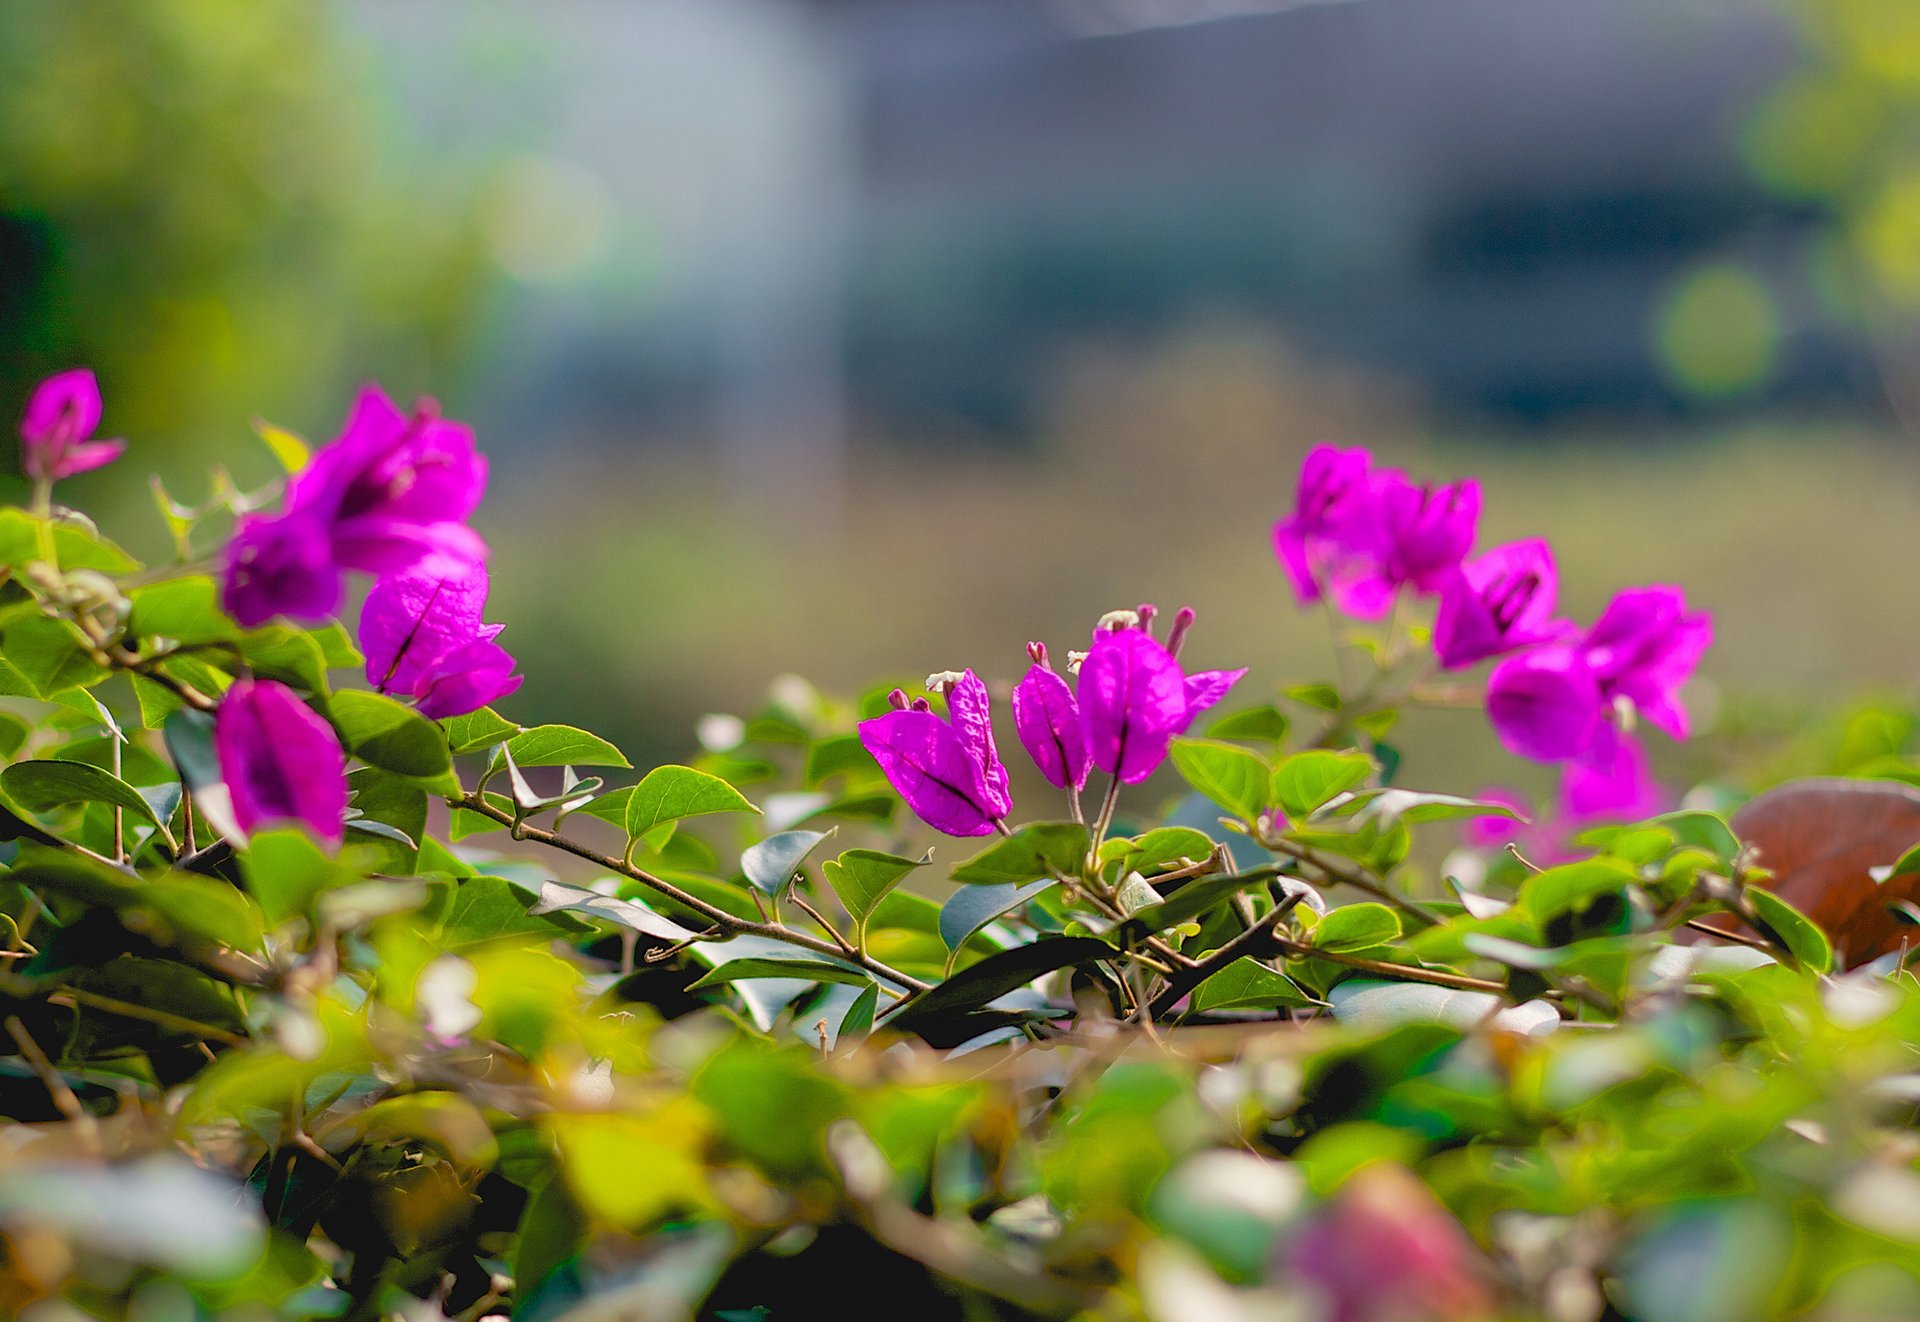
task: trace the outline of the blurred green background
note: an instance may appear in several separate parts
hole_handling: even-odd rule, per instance
[[[1330,673],[1325,622],[1292,606],[1266,542],[1310,443],[1363,443],[1424,474],[1483,478],[1488,539],[1550,535],[1577,615],[1629,583],[1678,581],[1720,621],[1695,704],[1704,717],[1786,732],[1838,692],[1910,693],[1920,647],[1920,455],[1920,6],[1905,0],[825,0],[410,0],[406,5],[275,0],[72,0],[0,7],[0,390],[17,402],[40,374],[84,361],[102,373],[109,432],[134,439],[131,461],[71,484],[67,496],[162,546],[144,474],[192,499],[210,459],[264,476],[254,417],[327,439],[358,380],[438,396],[494,456],[494,487],[479,522],[496,549],[493,611],[530,676],[513,715],[594,725],[646,756],[679,754],[699,713],[750,708],[785,670],[840,690],[965,664],[1010,681],[1030,637],[1065,651],[1103,610],[1147,600],[1199,608],[1198,660],[1253,666],[1252,687]],[[1492,780],[1517,778],[1473,715],[1431,716],[1409,735],[1410,772],[1442,752]]]

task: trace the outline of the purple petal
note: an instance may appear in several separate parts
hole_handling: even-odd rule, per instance
[[[1398,473],[1385,474],[1378,499],[1386,544],[1386,576],[1394,582],[1411,584],[1422,592],[1436,592],[1472,549],[1481,505],[1481,491],[1477,481],[1467,480],[1430,489],[1416,486]]]
[[[1187,715],[1183,730],[1191,726],[1192,721],[1205,711],[1220,702],[1232,688],[1247,672],[1246,667],[1232,671],[1215,671],[1199,672],[1185,677],[1183,686],[1187,705]]]
[[[981,768],[950,724],[927,711],[894,711],[859,724],[860,741],[878,763],[885,776],[917,815],[936,829],[954,836],[978,836],[993,833],[996,817],[988,807],[989,797]]]
[[[57,478],[73,476],[100,468],[116,459],[127,450],[127,440],[115,438],[78,444],[69,447],[62,456],[53,475]]]
[[[442,656],[479,638],[489,582],[485,567],[476,565],[457,575],[441,576],[410,572],[381,578],[370,591],[360,614],[359,644],[365,656],[367,681],[381,692],[412,692],[417,682]]]
[[[84,440],[97,428],[101,415],[101,399],[95,375],[90,369],[77,368],[51,376],[40,383],[31,396],[21,424],[21,436],[30,443],[55,438],[69,442]]]
[[[1090,769],[1089,752],[1078,705],[1066,681],[1049,668],[1035,664],[1012,692],[1011,705],[1018,738],[1044,777],[1057,788],[1083,789]]]
[[[1592,744],[1603,721],[1603,707],[1598,685],[1580,655],[1565,646],[1543,646],[1500,662],[1489,676],[1486,700],[1487,715],[1502,743],[1517,755],[1548,763],[1579,755]]]
[[[458,522],[416,523],[375,514],[337,522],[332,533],[333,555],[340,566],[380,575],[413,571],[440,576],[458,575],[487,560],[488,547],[475,531]]]
[[[1169,742],[1183,728],[1188,714],[1183,675],[1177,661],[1157,642],[1138,629],[1097,633],[1080,673],[1078,695],[1093,764],[1131,784],[1146,779],[1165,758]]]
[[[1569,622],[1553,617],[1557,592],[1557,571],[1550,547],[1544,540],[1532,539],[1496,547],[1460,567],[1444,583],[1434,629],[1434,646],[1443,669],[1461,669],[1514,649],[1560,638],[1573,629]]]
[[[1005,817],[1012,808],[1008,773],[997,752],[993,733],[990,695],[983,683],[969,667],[947,693],[950,723],[982,771],[984,783],[989,795],[988,806],[997,817]]]
[[[337,844],[343,839],[347,794],[343,751],[333,728],[303,703],[291,689],[274,681],[240,680],[228,690],[215,717],[215,747],[237,823],[248,833],[269,822],[288,820],[302,822],[321,838]]]
[[[1658,586],[1631,590],[1617,594],[1580,644],[1586,660],[1598,678],[1604,696],[1622,695],[1631,700],[1649,723],[1678,739],[1687,737],[1690,719],[1679,701],[1679,690],[1693,673],[1713,638],[1711,617],[1703,612],[1687,612],[1682,592],[1677,587]]]
[[[350,503],[363,491],[378,493],[375,504],[368,506],[389,517],[423,522],[462,521],[470,516],[484,497],[488,471],[487,459],[476,451],[472,431],[465,425],[419,416],[393,448],[363,475],[348,497]]]
[[[499,644],[488,639],[475,639],[443,654],[417,678],[413,686],[419,712],[432,719],[444,719],[478,710],[519,690],[524,678],[513,673],[518,662]]]
[[[1649,770],[1645,754],[1637,742],[1608,724],[1602,725],[1589,749],[1567,764],[1561,782],[1561,806],[1568,827],[1584,826],[1599,821],[1639,821],[1662,810],[1666,800]]]
[[[1296,518],[1290,518],[1274,524],[1273,541],[1275,552],[1287,574],[1296,596],[1302,604],[1311,604],[1321,599],[1321,588],[1308,553],[1308,542]]]
[[[237,622],[248,627],[258,626],[279,615],[307,622],[322,621],[339,608],[343,590],[340,572],[334,560],[324,524],[306,514],[295,513],[279,516],[243,515],[227,547],[222,605]]]

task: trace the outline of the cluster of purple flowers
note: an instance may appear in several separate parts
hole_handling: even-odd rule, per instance
[[[331,616],[343,602],[345,570],[379,574],[361,610],[359,637],[368,681],[377,691],[411,697],[422,715],[441,719],[474,711],[520,687],[513,657],[494,639],[502,627],[481,622],[489,585],[485,542],[465,523],[484,496],[488,469],[468,427],[442,419],[433,401],[422,401],[408,417],[372,386],[360,391],[340,438],[319,450],[290,481],[280,513],[243,515],[226,549],[223,603],[236,620],[252,627],[279,616],[310,622]],[[346,804],[343,757],[333,730],[289,690],[270,680],[235,684],[217,713],[217,744],[237,823],[244,831],[273,820],[300,820],[325,839],[339,841]]]
[[[1077,796],[1094,767],[1127,784],[1145,780],[1165,760],[1172,739],[1188,730],[1197,716],[1222,698],[1246,671],[1185,673],[1177,656],[1194,616],[1188,607],[1177,612],[1166,644],[1153,637],[1154,608],[1146,606],[1103,619],[1079,665],[1077,689],[1051,667],[1044,643],[1029,644],[1032,665],[1010,696],[1016,735],[1048,782]],[[859,736],[895,789],[926,823],[952,836],[981,836],[1000,828],[1012,809],[1008,775],[994,744],[990,695],[972,669],[930,677],[928,688],[945,696],[949,717],[936,716],[928,701],[894,690],[891,711],[859,724]]]
[[[1644,756],[1629,734],[1636,717],[1679,740],[1689,734],[1689,719],[1678,694],[1712,640],[1711,617],[1688,609],[1681,589],[1662,585],[1619,592],[1589,629],[1556,616],[1557,572],[1550,547],[1537,539],[1506,544],[1472,556],[1482,495],[1472,479],[1436,487],[1416,485],[1400,471],[1377,467],[1368,451],[1320,446],[1310,452],[1302,465],[1295,512],[1274,527],[1274,547],[1302,602],[1326,600],[1359,619],[1379,619],[1402,591],[1438,599],[1432,641],[1438,666],[1453,671],[1500,657],[1487,679],[1486,712],[1503,745],[1521,757],[1568,765],[1562,792],[1568,808],[1589,817],[1615,811],[1630,815],[1653,799]]]
[[[468,713],[513,693],[520,685],[513,657],[494,640],[502,627],[481,622],[488,589],[485,543],[466,523],[484,495],[488,469],[467,426],[443,420],[429,399],[404,416],[378,388],[363,388],[338,439],[317,451],[289,482],[280,513],[241,515],[226,549],[222,603],[236,622],[252,628],[279,616],[311,624],[333,615],[343,602],[348,569],[380,575],[365,601],[359,628],[368,681],[377,691],[410,697],[423,716],[440,719]],[[215,741],[237,826],[247,832],[272,821],[296,820],[335,844],[342,838],[347,802],[344,753],[333,728],[284,684],[245,678],[227,690],[216,715]],[[24,469],[42,486],[107,464],[125,450],[125,440],[93,440],[103,406],[94,373],[77,368],[49,378],[34,391],[21,424]]]

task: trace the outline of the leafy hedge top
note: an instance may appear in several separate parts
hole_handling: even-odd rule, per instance
[[[501,714],[519,679],[486,609],[485,546],[467,525],[487,472],[466,428],[364,391],[341,438],[319,450],[267,428],[289,475],[276,492],[217,486],[198,508],[155,490],[178,560],[144,569],[52,493],[56,482],[114,458],[90,374],[49,381],[22,424],[33,503],[0,511],[0,849],[0,1206],[0,1312],[40,1318],[788,1317],[871,1298],[885,1315],[1220,1318],[1738,1318],[1907,1306],[1920,1291],[1913,1057],[1920,1021],[1901,942],[1872,925],[1913,877],[1920,799],[1892,781],[1776,790],[1733,818],[1669,806],[1647,774],[1638,729],[1689,732],[1681,691],[1711,636],[1674,587],[1626,590],[1587,628],[1559,619],[1544,542],[1473,551],[1481,493],[1472,481],[1425,487],[1355,451],[1314,450],[1274,546],[1298,596],[1330,602],[1353,680],[1276,689],[1242,671],[1187,673],[1180,659],[1192,612],[1112,611],[1058,669],[1039,643],[1017,683],[991,665],[839,702],[789,678],[749,718],[708,718],[693,761],[643,771],[593,733]],[[1400,787],[1391,735],[1404,706],[1479,704],[1509,748],[1566,765],[1559,804],[1527,823],[1512,802]],[[1853,847],[1867,895],[1844,924],[1821,912],[1834,845]],[[353,631],[334,620],[353,572],[375,578]],[[1035,775],[1002,760],[996,690]],[[929,846],[899,806],[969,844]],[[1484,688],[1457,675],[1492,660]]]

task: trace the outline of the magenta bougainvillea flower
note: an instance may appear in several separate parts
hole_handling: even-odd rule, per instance
[[[281,514],[243,516],[228,547],[223,603],[236,620],[252,627],[280,614],[299,620],[317,621],[337,610],[343,595],[343,570],[387,574],[417,571],[442,577],[459,574],[486,558],[486,544],[465,524],[484,494],[488,469],[466,426],[441,419],[433,401],[421,401],[412,417],[403,414],[374,386],[360,393],[340,438],[316,452],[308,466],[291,479]]]
[[[1653,586],[1617,593],[1582,641],[1582,652],[1607,701],[1624,696],[1649,723],[1676,739],[1686,739],[1690,726],[1688,715],[1679,702],[1678,691],[1690,677],[1713,639],[1711,615],[1687,610],[1682,589],[1669,586]]]
[[[1434,487],[1417,485],[1396,470],[1388,470],[1376,475],[1373,495],[1374,515],[1379,525],[1379,574],[1389,589],[1408,584],[1422,593],[1438,592],[1473,548],[1482,501],[1479,483],[1470,479]]]
[[[1710,615],[1688,611],[1680,589],[1654,586],[1618,593],[1592,628],[1573,642],[1542,645],[1497,664],[1488,680],[1487,713],[1498,735],[1510,750],[1535,760],[1560,761],[1587,754],[1608,718],[1625,703],[1651,724],[1678,739],[1688,736],[1689,718],[1677,695],[1713,639]]]
[[[465,714],[511,694],[521,686],[514,659],[495,639],[502,627],[481,622],[490,582],[484,566],[474,565],[457,574],[442,576],[417,570],[380,578],[368,596],[360,617],[360,646],[366,658],[366,678],[379,692],[412,695],[423,715],[438,719]]]
[[[1045,644],[1034,642],[1028,648],[1034,663],[1012,692],[1011,707],[1019,740],[1042,774],[1056,788],[1078,790],[1085,786],[1091,765],[1086,736],[1075,694],[1065,680],[1051,668]]]
[[[1589,748],[1568,763],[1562,773],[1559,798],[1560,820],[1579,829],[1602,821],[1631,822],[1653,816],[1671,806],[1665,794],[1651,773],[1645,752],[1635,738],[1603,722]]]
[[[1310,452],[1303,463],[1295,512],[1274,527],[1274,546],[1302,602],[1318,601],[1323,593],[1342,611],[1357,618],[1376,619],[1387,613],[1396,592],[1405,585],[1424,593],[1439,592],[1472,549],[1482,500],[1479,484],[1471,479],[1435,487],[1417,484],[1397,469],[1373,469],[1371,455],[1363,449],[1341,450],[1322,445]]]
[[[128,446],[124,439],[91,440],[101,418],[102,402],[94,372],[82,367],[58,374],[40,383],[30,399],[21,424],[24,471],[37,482],[49,483],[98,468],[117,458]]]
[[[956,837],[991,834],[1013,808],[1006,769],[998,756],[992,733],[990,700],[984,684],[969,670],[952,677],[946,693],[950,720],[935,716],[923,699],[910,703],[899,689],[893,693],[894,710],[858,724],[859,739],[908,806],[931,827]]]
[[[1458,669],[1525,647],[1563,637],[1576,630],[1571,622],[1553,617],[1557,594],[1557,571],[1551,550],[1544,540],[1532,539],[1499,546],[1459,566],[1443,587],[1432,639],[1442,668]]]
[[[1187,677],[1173,654],[1141,628],[1098,629],[1079,675],[1078,700],[1092,764],[1130,784],[1145,780],[1165,759],[1171,739],[1186,732],[1199,714],[1222,699],[1246,670],[1202,672]]]
[[[1486,697],[1486,713],[1502,743],[1515,754],[1538,761],[1555,762],[1574,757],[1590,746],[1604,717],[1599,685],[1579,651],[1573,646],[1548,644],[1500,661],[1489,675]]]
[[[282,820],[302,823],[323,839],[338,844],[343,837],[348,794],[343,750],[333,728],[285,685],[265,680],[240,680],[227,690],[216,714],[214,744],[223,777],[228,788],[236,823],[249,833],[266,824]]]
[[[1273,527],[1273,545],[1298,598],[1304,603],[1317,602],[1326,591],[1343,610],[1354,604],[1371,610],[1370,602],[1348,603],[1348,588],[1356,581],[1365,581],[1374,557],[1366,552],[1376,538],[1372,530],[1372,455],[1363,448],[1343,450],[1323,443],[1310,450],[1302,462],[1294,512]]]

